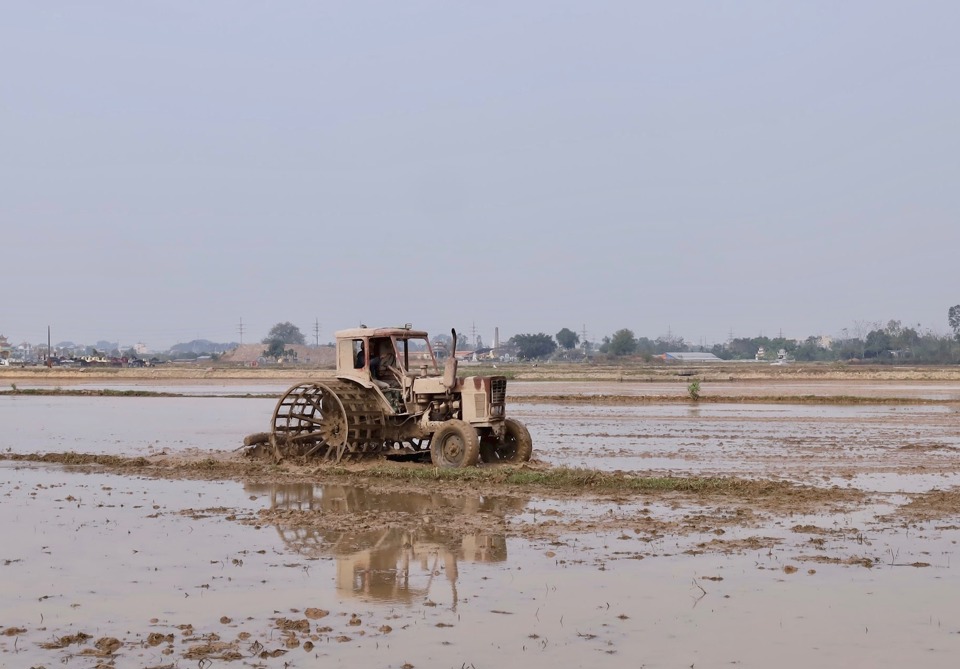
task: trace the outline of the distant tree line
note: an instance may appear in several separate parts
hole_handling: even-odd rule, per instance
[[[781,350],[796,361],[825,361],[862,360],[874,362],[909,362],[919,364],[948,364],[960,361],[960,304],[948,308],[947,320],[954,336],[946,336],[904,325],[898,320],[889,320],[887,324],[856,322],[853,336],[834,338],[810,336],[803,340],[764,336],[735,338],[708,348],[688,344],[683,338],[670,335],[655,338],[637,337],[632,330],[624,328],[604,337],[598,345],[584,340],[572,329],[564,327],[553,336],[543,333],[513,335],[507,343],[521,360],[562,359],[566,360],[583,359],[596,354],[610,358],[639,357],[648,361],[667,352],[709,352],[724,360],[752,360],[762,348],[765,359],[774,360]],[[289,322],[280,322],[273,326],[261,343],[267,346],[262,355],[276,357],[296,355],[290,345],[305,345],[305,337],[298,327]],[[235,347],[236,343],[220,344],[201,339],[173,346],[167,354],[159,354],[161,359],[213,355]],[[104,348],[109,355],[136,356],[133,350],[120,352],[116,343],[101,341],[94,347],[77,346],[69,342],[60,343],[54,350],[87,355],[103,355]],[[438,334],[433,341],[447,347],[451,344],[450,335]],[[468,343],[466,335],[458,333],[458,350],[464,350]],[[46,346],[37,344],[37,350],[45,350]]]
[[[847,336],[834,339],[812,336],[800,341],[790,339],[761,337],[734,339],[725,344],[713,346],[709,351],[724,359],[735,360],[753,359],[759,349],[763,348],[767,359],[775,358],[779,350],[785,351],[788,356],[798,361],[826,361],[859,360],[874,362],[908,362],[922,364],[948,364],[960,361],[960,337],[956,331],[953,337],[945,336],[903,325],[899,320],[891,320],[885,326],[875,323],[861,336]]]
[[[688,344],[683,338],[669,335],[652,339],[636,336],[632,330],[625,328],[603,338],[595,352],[611,358],[640,357],[648,361],[667,352],[709,352],[724,360],[753,360],[762,348],[764,359],[775,360],[780,352],[797,361],[836,361],[859,360],[881,363],[908,362],[918,364],[948,364],[960,361],[960,304],[948,309],[948,320],[953,336],[939,335],[929,330],[921,331],[920,327],[904,326],[900,320],[890,320],[886,324],[857,322],[852,337],[844,329],[844,336],[837,338],[810,336],[802,340],[763,336],[735,338],[708,348]],[[590,342],[581,342],[579,335],[564,327],[553,338],[543,333],[514,335],[508,342],[517,348],[519,359],[542,359],[558,356],[582,345],[583,355],[592,352]]]

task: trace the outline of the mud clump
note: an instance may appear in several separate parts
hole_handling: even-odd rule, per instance
[[[310,624],[307,619],[293,620],[285,618],[281,618],[276,621],[277,628],[286,631],[294,631],[306,633],[310,631]]]
[[[39,643],[40,647],[47,649],[62,649],[74,644],[82,644],[93,637],[92,636],[83,632],[79,632],[75,634],[62,636],[51,642]]]

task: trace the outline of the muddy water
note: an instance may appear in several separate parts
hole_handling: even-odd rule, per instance
[[[925,382],[833,380],[829,381],[764,379],[732,381],[715,381],[710,379],[701,381],[701,395],[705,397],[812,396],[848,396],[878,398],[903,398],[933,400],[960,400],[960,384],[943,381],[929,381]],[[686,396],[688,383],[692,377],[678,377],[674,382],[657,381],[653,382],[624,381],[572,382],[535,382],[509,381],[509,393],[514,396],[574,395],[639,396]]]
[[[0,400],[0,451],[10,450],[22,453],[70,451],[103,454],[135,454],[144,455],[165,451],[173,452],[194,448],[209,450],[231,450],[240,446],[244,435],[267,429],[275,401],[270,399],[230,398],[39,396],[4,396]]]
[[[960,384],[943,381],[920,381],[912,382],[873,380],[795,380],[760,379],[756,380],[726,381],[705,380],[700,383],[702,396],[739,397],[776,396],[848,396],[878,398],[907,398],[917,400],[960,401]],[[195,395],[281,394],[297,381],[293,380],[199,379],[160,381],[148,379],[87,379],[66,377],[46,379],[42,378],[20,380],[16,385],[22,389],[49,389],[59,387],[72,390],[146,391]],[[573,395],[600,396],[656,396],[685,397],[690,377],[677,377],[675,381],[636,382],[592,381],[509,381],[509,395],[515,397]],[[333,372],[323,371],[324,379]]]
[[[960,646],[956,542],[960,539],[960,510],[947,510],[931,522],[906,521],[892,515],[916,493],[955,485],[960,437],[956,410],[943,406],[648,405],[627,407],[519,404],[511,408],[531,428],[538,457],[549,463],[623,470],[780,477],[881,492],[861,505],[816,513],[768,512],[744,515],[715,501],[648,497],[640,499],[553,499],[532,495],[400,493],[357,486],[163,480],[89,473],[53,466],[0,465],[0,667],[335,666],[403,667],[524,666],[532,667],[667,667],[954,666]],[[129,454],[233,449],[246,433],[266,429],[273,400],[223,398],[20,397],[0,397],[0,450]],[[82,632],[91,638],[55,649],[59,639]]]
[[[863,527],[856,538],[828,539],[853,554],[891,555],[870,568],[812,562],[803,556],[822,550],[805,546],[808,537],[779,525],[738,531],[745,537],[764,537],[768,545],[715,554],[687,548],[702,537],[648,539],[606,532],[576,533],[545,544],[515,540],[505,534],[431,532],[430,510],[454,504],[466,519],[478,514],[519,522],[524,515],[549,513],[551,503],[495,499],[444,498],[429,494],[401,499],[371,494],[360,488],[141,480],[48,468],[0,466],[0,517],[6,538],[0,557],[0,666],[97,666],[95,641],[115,637],[114,666],[192,666],[201,659],[236,653],[235,666],[485,666],[522,661],[528,667],[715,666],[953,666],[960,643],[960,615],[952,594],[958,584],[953,568],[958,530],[914,529],[914,537]],[[241,522],[271,508],[335,513],[404,510],[413,516],[407,524],[387,529],[320,533]],[[578,502],[561,513],[603,516],[603,504]],[[57,649],[42,646],[82,631],[91,639]],[[830,528],[850,518],[796,518]],[[925,551],[929,567],[904,566]]]
[[[516,404],[510,413],[527,424],[535,440],[535,458],[552,465],[650,473],[763,475],[819,484],[849,484],[854,478],[865,489],[886,491],[926,489],[960,484],[955,460],[960,448],[960,412],[952,405],[868,405],[856,406],[756,404],[716,404],[569,405],[559,404]],[[273,399],[234,397],[136,397],[8,396],[0,398],[0,450],[21,453],[71,451],[100,454],[145,455],[193,450],[232,450],[240,447],[244,435],[267,429],[274,405]]]
[[[16,386],[19,390],[38,389],[48,390],[58,388],[73,391],[106,390],[115,391],[141,391],[199,396],[221,395],[234,396],[241,396],[249,394],[266,394],[279,395],[295,384],[294,380],[275,379],[256,381],[237,379],[189,379],[177,380],[125,379],[89,379],[64,377],[62,378],[30,378],[17,381]]]
[[[536,439],[535,454],[551,464],[655,473],[765,475],[818,484],[869,474],[876,478],[860,480],[868,489],[897,490],[937,483],[941,486],[958,484],[956,461],[960,446],[960,413],[952,406],[873,405],[865,406],[730,404],[648,404],[637,406],[572,406],[552,405],[518,405],[511,414],[525,422]]]

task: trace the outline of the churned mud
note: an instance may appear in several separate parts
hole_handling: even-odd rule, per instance
[[[0,667],[285,667],[342,666],[400,667],[565,666],[953,666],[960,642],[953,559],[960,533],[960,420],[948,382],[918,390],[902,379],[895,387],[872,386],[876,401],[736,402],[737,397],[783,395],[739,382],[723,402],[584,400],[579,395],[614,395],[607,380],[569,396],[547,383],[521,385],[510,412],[528,425],[536,443],[531,464],[448,471],[410,463],[349,463],[341,466],[289,460],[278,463],[250,459],[239,448],[245,434],[264,429],[274,402],[252,384],[235,393],[216,387],[181,394],[168,380],[170,397],[127,395],[5,395],[0,400],[0,520],[6,537],[0,549]],[[821,388],[821,397],[858,396],[847,387]]]

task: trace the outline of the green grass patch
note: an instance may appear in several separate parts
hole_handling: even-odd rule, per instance
[[[415,482],[451,482],[499,484],[527,488],[535,487],[559,490],[588,490],[594,492],[653,492],[730,493],[753,496],[784,494],[798,486],[788,482],[752,480],[729,477],[650,477],[594,470],[560,467],[541,470],[510,466],[475,467],[462,469],[449,468],[377,465],[359,470],[336,466],[322,469],[321,473],[333,476],[345,476]]]

